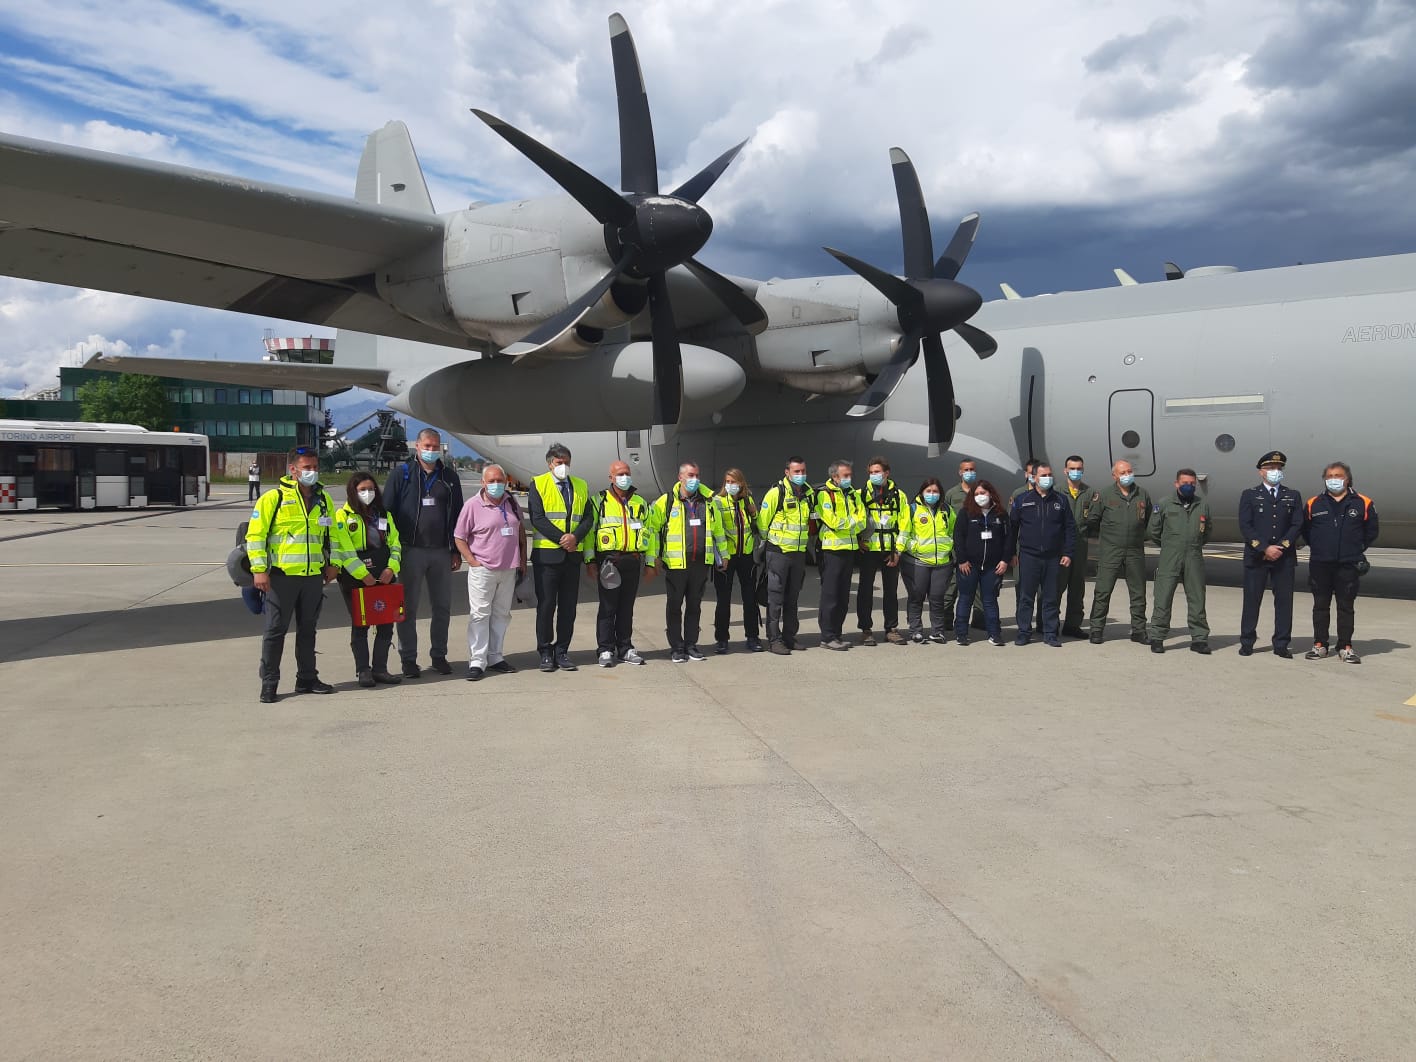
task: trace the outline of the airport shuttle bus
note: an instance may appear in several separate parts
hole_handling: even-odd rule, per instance
[[[156,505],[193,506],[206,499],[209,471],[209,442],[205,435],[180,432],[154,432],[134,425],[73,422],[0,420],[0,512],[44,508],[83,509],[108,508],[136,508]]]

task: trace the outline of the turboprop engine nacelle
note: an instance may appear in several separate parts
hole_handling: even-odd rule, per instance
[[[460,363],[429,374],[390,401],[391,407],[451,431],[488,436],[544,432],[618,431],[652,424],[654,404],[651,343],[638,342],[602,348],[581,359],[562,361],[522,360],[500,357]],[[684,344],[682,419],[704,419],[737,399],[746,385],[746,376],[739,363],[718,351]],[[526,395],[525,401],[508,402],[508,395]]]
[[[769,315],[769,328],[755,339],[759,373],[764,377],[810,393],[827,394],[855,393],[864,388],[866,375],[878,372],[891,358],[901,339],[896,313],[879,293],[855,277],[822,277],[772,281],[758,287],[757,298]]]

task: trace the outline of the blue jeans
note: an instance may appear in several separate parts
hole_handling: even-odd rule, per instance
[[[971,565],[969,574],[957,570],[958,592],[954,622],[956,638],[968,638],[970,612],[976,589],[980,592],[982,608],[988,635],[992,638],[1001,638],[1001,626],[998,599],[1003,577],[996,574],[993,567],[984,569],[977,565]]]
[[[1019,594],[1017,620],[1019,636],[1031,637],[1034,606],[1034,601],[1039,597],[1040,626],[1045,639],[1056,639],[1059,635],[1059,603],[1058,572],[1060,568],[1059,555],[1040,555],[1021,552],[1019,559],[1018,582]]]

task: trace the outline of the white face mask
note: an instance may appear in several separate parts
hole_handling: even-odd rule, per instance
[[[365,505],[371,505],[375,499],[375,490],[359,490],[358,497],[361,503]]]
[[[740,485],[732,482],[725,484],[725,491],[730,496],[736,497],[740,491]]]
[[[973,497],[976,503],[980,508],[986,509],[991,506],[991,496],[985,493],[983,494],[977,494]]]
[[[566,480],[570,472],[570,468],[569,464],[561,464],[553,467],[552,472],[553,476],[558,480],[562,481]]]
[[[1325,481],[1325,486],[1330,493],[1336,494],[1340,494],[1344,492],[1346,485],[1345,479],[1339,478],[1330,478]]]
[[[1267,469],[1264,474],[1266,481],[1272,485],[1277,485],[1283,481],[1284,474],[1282,469]]]
[[[319,476],[318,470],[302,470],[297,473],[298,482],[302,485],[307,486],[313,486],[318,482]]]

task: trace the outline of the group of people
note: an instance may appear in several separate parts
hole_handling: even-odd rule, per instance
[[[535,589],[537,646],[541,671],[578,670],[570,655],[581,580],[587,574],[598,587],[597,664],[644,664],[632,641],[638,588],[662,574],[665,582],[665,633],[673,662],[701,661],[701,610],[708,583],[714,584],[713,651],[729,653],[734,589],[740,598],[746,649],[786,655],[802,647],[798,611],[809,551],[814,545],[821,583],[817,622],[821,647],[842,652],[853,645],[844,631],[854,579],[859,645],[894,644],[969,643],[971,629],[983,630],[992,646],[1004,645],[999,599],[1004,577],[1016,569],[1016,645],[1028,645],[1036,630],[1050,647],[1066,636],[1102,643],[1114,585],[1124,579],[1129,594],[1131,639],[1164,653],[1176,587],[1185,587],[1191,651],[1209,654],[1203,548],[1213,528],[1195,471],[1179,469],[1172,493],[1155,502],[1125,460],[1114,463],[1106,486],[1090,487],[1080,455],[1067,457],[1060,481],[1047,461],[1028,461],[1025,482],[1006,500],[967,457],[951,487],[929,476],[910,494],[895,483],[887,460],[872,457],[859,484],[851,461],[832,461],[824,484],[812,485],[802,458],[789,457],[781,477],[756,500],[742,471],[729,468],[716,492],[701,481],[699,465],[684,461],[672,488],[652,501],[637,490],[629,465],[616,460],[599,490],[571,473],[571,451],[557,442],[546,453],[547,471],[531,482],[525,519],[500,465],[485,467],[480,491],[464,502],[459,478],[441,459],[441,437],[429,428],[417,438],[415,459],[394,468],[382,490],[368,473],[354,473],[339,509],[319,483],[317,451],[293,451],[289,476],[258,499],[247,534],[247,554],[268,606],[261,661],[261,701],[275,700],[285,633],[296,622],[297,692],[331,692],[314,667],[314,634],[324,583],[338,580],[353,621],[352,592],[361,584],[402,582],[406,616],[397,626],[402,676],[387,671],[393,626],[378,627],[371,655],[366,628],[353,626],[350,641],[360,686],[420,677],[416,623],[424,588],[431,606],[430,667],[451,675],[448,648],[452,574],[468,568],[468,681],[517,670],[503,655],[515,588],[529,572]],[[1352,645],[1358,579],[1379,529],[1375,505],[1353,487],[1350,467],[1338,461],[1324,469],[1325,492],[1307,500],[1282,483],[1286,455],[1274,450],[1257,461],[1261,482],[1242,495],[1239,508],[1245,571],[1239,654],[1253,654],[1262,593],[1273,592],[1275,655],[1289,659],[1296,549],[1307,540],[1315,638],[1307,657],[1361,662]],[[1146,619],[1145,543],[1160,545],[1150,621]],[[1084,604],[1090,538],[1095,537],[1097,571],[1090,611]],[[1332,599],[1337,598],[1336,642],[1329,639]],[[900,582],[905,588],[905,626],[900,627]]]

